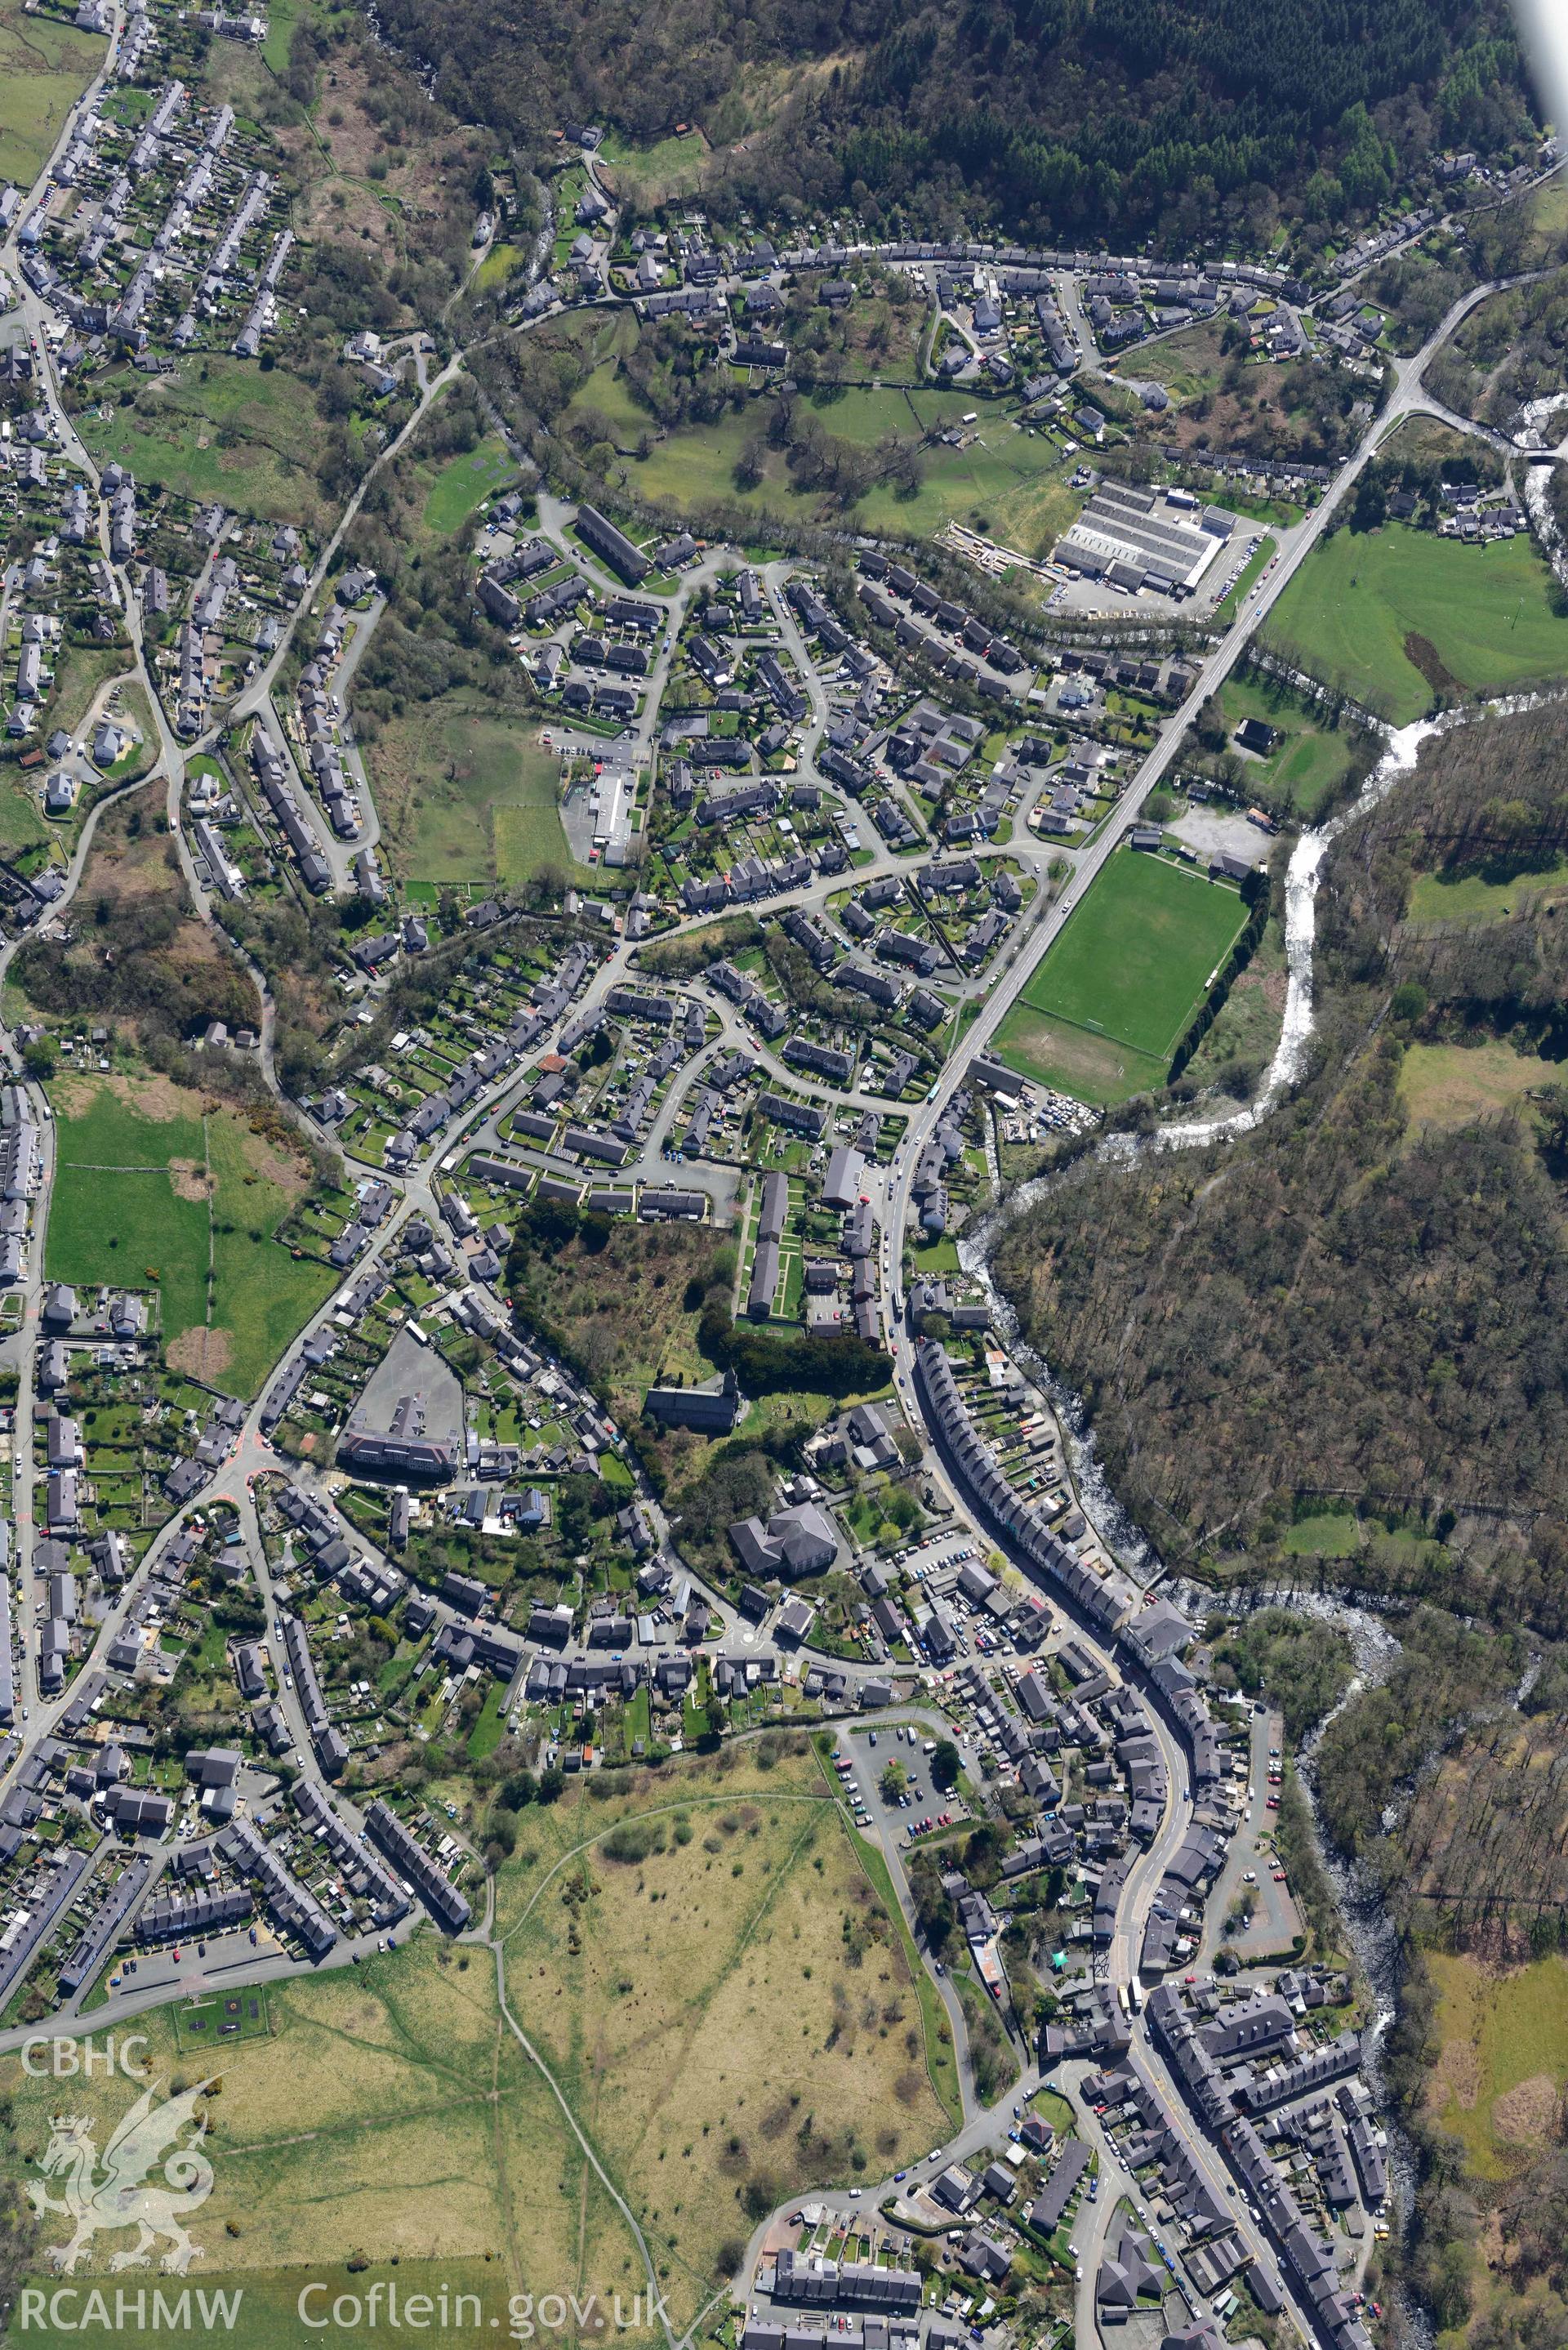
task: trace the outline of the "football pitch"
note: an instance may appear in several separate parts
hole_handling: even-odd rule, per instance
[[[997,1048],[1009,1066],[1094,1104],[1106,1105],[1163,1085],[1174,1049],[1244,925],[1247,911],[1238,892],[1147,853],[1119,849],[1105,866],[1042,961],[998,1035]]]

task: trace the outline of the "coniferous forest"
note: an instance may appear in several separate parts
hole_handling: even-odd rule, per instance
[[[784,0],[755,12],[732,0],[649,0],[615,10],[482,0],[389,0],[379,14],[387,36],[435,70],[439,92],[458,112],[487,123],[525,153],[544,151],[563,120],[599,120],[640,142],[696,124],[717,149],[744,138],[710,196],[770,208],[852,206],[867,224],[927,227],[986,221],[1031,238],[1202,234],[1229,222],[1263,234],[1281,212],[1323,232],[1376,208],[1407,165],[1448,146],[1490,152],[1527,128],[1527,94],[1509,14],[1491,0],[961,0],[909,7],[895,0]]]

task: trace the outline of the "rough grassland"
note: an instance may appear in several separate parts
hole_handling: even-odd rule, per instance
[[[1512,1107],[1532,1089],[1561,1083],[1563,1065],[1517,1051],[1499,1039],[1474,1045],[1415,1044],[1407,1050],[1399,1073],[1398,1092],[1409,1116],[1412,1140],[1422,1131],[1450,1129]]]
[[[299,2285],[318,2275],[361,2294],[395,2278],[400,2294],[477,2290],[485,2300],[484,2329],[515,2292],[621,2294],[624,2308],[643,2284],[642,2262],[628,2231],[592,2175],[546,2086],[499,2016],[490,1954],[455,1951],[426,1929],[397,1955],[271,1988],[275,2037],[223,2045],[221,2090],[208,2106],[214,2189],[191,2227],[205,2255],[191,2273],[206,2287],[243,2285],[242,2323],[231,2337],[245,2350],[312,2339],[295,2314]],[[54,2082],[29,2080],[14,2056],[0,2062],[0,2085],[15,2097],[23,2149],[40,2152],[61,2093]],[[152,2079],[193,2085],[202,2075],[194,2060],[177,2054],[171,2009],[137,2021],[149,2038]],[[99,2147],[138,2091],[132,2081],[71,2082],[70,2108],[95,2116]],[[98,2241],[89,2270],[97,2276],[129,2239],[106,2232]],[[472,2324],[421,2334],[422,2341],[473,2340]],[[363,2329],[355,2339],[379,2344],[407,2337]],[[363,2257],[369,2265],[345,2279],[340,2263]],[[61,2221],[49,2215],[42,2242],[55,2242]]]
[[[1244,910],[1239,896],[1152,856],[1126,850],[1110,858],[1029,982],[1022,1000],[1035,1011],[1084,1026],[1154,1058],[1168,1058],[1205,992],[1210,975],[1224,959],[1244,922]]]
[[[1438,692],[1486,693],[1560,677],[1568,667],[1568,624],[1550,609],[1548,573],[1527,536],[1477,548],[1392,525],[1370,535],[1341,530],[1316,548],[1282,596],[1263,631],[1264,641],[1328,685],[1343,689],[1402,725],[1422,715]]]
[[[528,1819],[518,1859],[504,1872],[497,1893],[510,1994],[651,2240],[669,2249],[672,2313],[685,2324],[739,2254],[756,2216],[800,2188],[877,2178],[944,2137],[949,2125],[925,2071],[922,2013],[899,1932],[864,1871],[811,1755],[784,1757],[771,1773],[726,1758],[640,1777],[628,1803],[603,1804],[580,1798]]]
[[[282,367],[265,371],[218,353],[204,357],[205,381],[192,359],[153,385],[128,371],[104,380],[104,397],[111,399],[122,384],[137,390],[137,404],[100,417],[95,410],[76,419],[83,442],[100,462],[117,458],[142,478],[195,500],[213,498],[263,518],[293,521],[319,532],[329,515],[315,474],[326,434],[310,389]]]
[[[1262,1068],[1278,1045],[1287,990],[1287,972],[1282,923],[1272,917],[1249,965],[1239,977],[1189,1066],[1188,1074],[1200,1087],[1215,1082],[1236,1059],[1248,1060]]]
[[[498,881],[507,886],[522,883],[545,866],[575,871],[557,807],[558,761],[539,744],[537,720],[504,721],[448,702],[416,709],[385,727],[369,751],[373,787],[401,878],[426,882]]]
[[[323,1265],[296,1258],[271,1237],[305,1183],[303,1166],[220,1105],[203,1113],[202,1097],[168,1082],[67,1077],[55,1086],[58,1170],[50,1211],[46,1253],[47,1276],[84,1285],[105,1282],[161,1290],[163,1342],[183,1367],[243,1397],[254,1393],[285,1343],[329,1293],[332,1278]],[[210,1329],[208,1326],[209,1251],[212,1270]]]
[[[625,1222],[615,1223],[601,1252],[575,1238],[548,1254],[534,1252],[524,1272],[526,1305],[550,1330],[561,1332],[593,1377],[605,1378],[610,1407],[624,1425],[638,1418],[648,1388],[660,1379],[680,1378],[695,1384],[715,1369],[696,1344],[702,1296],[724,1242],[711,1228],[668,1226],[657,1232]],[[691,1304],[686,1299],[692,1284],[697,1285]]]
[[[1480,926],[1521,912],[1533,900],[1557,904],[1568,894],[1568,859],[1560,858],[1548,869],[1521,873],[1506,880],[1489,880],[1479,873],[1466,873],[1451,878],[1438,872],[1417,875],[1409,898],[1406,917],[1413,924],[1441,922]]]
[[[1430,2108],[1442,2126],[1462,2140],[1471,2167],[1483,2178],[1502,2179],[1556,2139],[1563,2084],[1568,2073],[1568,1962],[1557,1954],[1517,1969],[1498,1971],[1468,1956],[1432,1951],[1427,1960],[1440,1996],[1436,2022],[1443,2047],[1431,2078]]]

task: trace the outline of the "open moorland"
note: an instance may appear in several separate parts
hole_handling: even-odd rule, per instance
[[[672,2314],[688,2324],[719,2277],[734,2267],[753,2225],[797,2187],[877,2178],[942,2137],[950,2125],[931,2079],[950,2079],[950,2050],[927,2049],[929,2023],[904,1929],[876,1887],[805,1740],[763,1768],[766,1747],[643,1775],[607,1804],[587,1796],[528,1816],[525,1841],[498,1883],[497,1929],[504,1938],[509,1995],[645,2228],[670,2251]]]
[[[646,2284],[645,2268],[628,2230],[591,2171],[546,2085],[500,2015],[491,1954],[454,1950],[422,1933],[402,1950],[347,1969],[273,1985],[267,1994],[271,2035],[229,2039],[205,2067],[182,2045],[172,2006],[139,2019],[151,2081],[185,2088],[213,2078],[205,2107],[214,2186],[192,2230],[205,2256],[192,2275],[210,2290],[244,2286],[243,2321],[228,2336],[245,2348],[308,2338],[296,2315],[299,2286],[318,2276],[361,2293],[395,2277],[400,2294],[479,2292],[488,2323],[517,2292],[630,2297]],[[31,2078],[14,2057],[0,2060],[0,2081],[15,2101],[23,2150],[42,2153],[61,2092],[53,2081]],[[71,2110],[91,2114],[99,2149],[139,2091],[135,2080],[101,2077],[71,2083]],[[106,2234],[94,2248],[91,2270],[101,2272],[125,2240]],[[474,2338],[473,2322],[421,2337],[449,2343]],[[46,2219],[45,2245],[60,2223]]]

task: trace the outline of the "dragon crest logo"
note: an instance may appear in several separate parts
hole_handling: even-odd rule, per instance
[[[164,2271],[183,2274],[203,2251],[187,2234],[183,2220],[209,2196],[213,2183],[213,2167],[202,2149],[207,2124],[196,2118],[196,2106],[213,2083],[206,2081],[182,2094],[155,2103],[161,2085],[150,2085],[119,2124],[103,2153],[101,2176],[91,2116],[56,2116],[40,2167],[47,2178],[64,2176],[64,2196],[51,2197],[39,2180],[28,2181],[27,2194],[37,2213],[60,2212],[74,2224],[70,2241],[49,2249],[57,2271],[71,2274],[99,2230],[139,2230],[138,2242],[111,2255],[111,2272],[148,2265],[155,2240],[166,2240],[170,2247],[160,2263]],[[167,2187],[143,2183],[163,2156],[162,2172]],[[182,2131],[194,2131],[187,2145],[179,2145]]]

